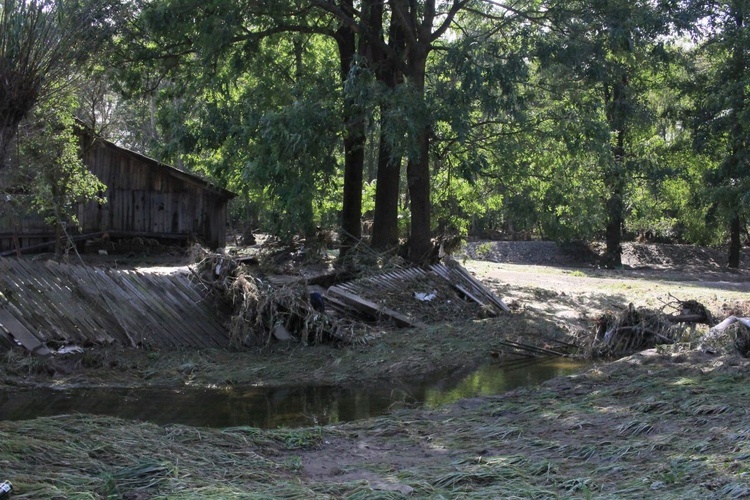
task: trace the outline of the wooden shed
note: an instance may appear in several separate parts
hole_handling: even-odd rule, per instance
[[[99,236],[106,233],[113,238],[141,237],[176,241],[193,239],[213,248],[224,247],[226,237],[227,203],[235,194],[198,177],[100,138],[93,139],[87,132],[81,132],[81,152],[85,165],[108,187],[102,195],[108,202],[101,204],[95,202],[79,205],[77,215],[80,227],[71,237]],[[44,248],[45,243],[54,241],[55,229],[39,215],[13,216],[11,210],[3,210],[2,205],[10,202],[10,196],[0,199],[0,254],[20,249],[24,251]]]

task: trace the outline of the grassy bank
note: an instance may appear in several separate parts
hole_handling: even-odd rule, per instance
[[[497,397],[474,399],[436,410],[400,410],[389,416],[343,425],[290,430],[262,431],[253,428],[209,429],[141,424],[111,418],[65,416],[20,422],[0,422],[0,471],[15,485],[18,498],[400,498],[407,495],[425,498],[557,498],[576,497],[615,498],[721,498],[750,496],[750,431],[746,404],[750,396],[748,359],[713,357],[697,352],[661,354],[652,351],[597,368],[580,375],[551,381],[536,389],[522,389]]]
[[[39,386],[73,387],[92,386],[209,386],[248,385],[279,386],[313,384],[342,385],[383,378],[399,379],[421,377],[434,371],[446,371],[475,366],[502,351],[501,340],[520,340],[543,345],[551,339],[567,339],[566,333],[553,323],[522,314],[514,314],[496,318],[436,326],[423,329],[384,329],[370,345],[339,347],[332,345],[305,346],[295,343],[278,343],[266,348],[242,351],[220,349],[147,351],[117,347],[93,348],[83,353],[43,359],[10,352],[0,364],[0,388]]]

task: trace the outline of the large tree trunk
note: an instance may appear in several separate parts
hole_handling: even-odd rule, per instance
[[[730,163],[734,166],[728,173],[727,177],[741,177],[745,175],[742,158],[747,155],[748,141],[748,127],[742,123],[738,117],[742,115],[741,110],[746,109],[747,93],[745,85],[736,85],[731,105],[734,109],[735,122],[732,131],[732,156],[734,160]],[[743,220],[739,211],[742,209],[742,196],[733,196],[728,198],[733,200],[732,213],[729,230],[730,234],[730,240],[728,260],[728,266],[732,268],[740,268],[741,245],[741,232]],[[738,43],[733,47],[732,60],[732,76],[741,82],[748,69],[747,47]],[[731,3],[730,12],[735,22],[738,31],[744,30],[746,10],[742,6],[743,2]]]
[[[728,266],[732,268],[740,268],[740,258],[742,245],[741,244],[741,230],[742,224],[741,217],[736,213],[731,216],[729,231],[730,233],[730,240],[728,260]]]
[[[622,192],[611,192],[607,201],[607,221],[605,241],[606,245],[604,260],[604,266],[608,268],[613,268],[620,267],[622,263],[621,255],[622,251],[621,244],[622,235],[623,217],[622,218],[623,209]]]
[[[431,214],[430,191],[429,148],[429,128],[424,128],[417,137],[419,145],[419,157],[409,161],[407,168],[407,176],[411,207],[411,221],[409,243],[409,260],[420,264],[429,260],[432,248],[431,239]]]
[[[382,132],[381,133],[378,157],[378,166],[371,246],[376,249],[382,250],[394,247],[398,244],[398,204],[400,189],[400,182],[401,158],[392,158],[390,148]]]
[[[387,103],[381,107],[380,135],[378,151],[377,176],[371,247],[382,250],[392,248],[398,244],[398,204],[400,191],[401,169],[401,156],[393,154],[393,150],[387,140],[388,120]],[[402,67],[405,44],[405,35],[401,26],[397,23],[391,22],[388,35],[388,46],[386,52],[378,41],[382,43],[383,2],[370,0],[366,4],[369,22],[369,33],[372,39],[368,47],[367,56],[371,63],[377,79],[391,90],[404,82]]]
[[[431,253],[431,214],[430,191],[431,186],[429,162],[430,138],[431,128],[429,120],[425,123],[419,124],[419,132],[416,137],[418,156],[410,159],[407,168],[407,177],[411,208],[411,220],[409,242],[409,260],[418,263],[426,262],[429,258]],[[418,99],[424,99],[426,66],[429,45],[418,44],[410,48],[408,66],[409,83],[413,85]]]
[[[609,166],[609,170],[604,177],[604,182],[608,195],[606,203],[607,220],[605,241],[606,245],[604,260],[605,267],[614,268],[622,266],[621,253],[622,232],[624,221],[625,169],[625,118],[622,113],[622,102],[625,98],[625,91],[628,84],[627,76],[623,76],[620,82],[614,85],[612,92],[612,100],[607,115],[609,125],[616,135],[616,143],[612,148],[613,160],[614,164]],[[609,102],[609,96],[605,95],[605,102]]]
[[[409,233],[409,259],[413,262],[426,262],[429,258],[432,247],[430,239],[431,220],[430,214],[430,126],[429,122],[420,124],[420,130],[416,137],[418,156],[410,159],[407,167],[406,176],[409,187],[409,196],[411,204],[411,225]],[[409,64],[409,81],[414,87],[419,99],[424,99],[425,75],[427,68],[427,47],[419,46],[411,48]]]
[[[340,258],[345,257],[348,252],[361,238],[362,192],[364,157],[365,133],[364,118],[354,105],[351,98],[345,96],[343,115],[345,129],[343,142],[344,146],[344,173],[343,202],[341,226],[341,247]],[[340,57],[340,69],[342,82],[346,82],[356,51],[356,35],[348,26],[343,26],[336,33]],[[345,4],[352,5],[352,0],[346,0]]]

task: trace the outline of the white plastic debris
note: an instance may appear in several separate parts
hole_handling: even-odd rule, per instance
[[[437,291],[435,290],[430,291],[432,292],[414,292],[414,297],[418,300],[425,302],[427,302],[431,301],[437,297]]]
[[[750,328],[750,318],[739,317],[733,316],[729,316],[723,321],[714,327],[710,330],[709,334],[715,332],[721,332],[727,328],[727,327],[736,322],[739,322],[746,326]]]
[[[74,345],[69,345],[60,348],[55,352],[58,354],[83,353],[85,351],[82,347]]]
[[[273,329],[273,335],[280,341],[288,341],[293,340],[291,333],[285,328],[283,324],[277,323]]]

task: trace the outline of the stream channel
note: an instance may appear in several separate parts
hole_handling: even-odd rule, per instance
[[[471,397],[497,395],[519,387],[534,386],[554,377],[578,373],[590,365],[585,362],[561,358],[554,358],[502,364],[496,363],[483,365],[473,371],[433,377],[424,381],[379,382],[366,386],[342,387],[331,386],[267,387],[233,387],[225,389],[185,388],[173,389],[143,388],[120,389],[116,388],[93,388],[62,390],[40,389],[0,392],[0,420],[22,420],[36,417],[75,413],[105,415],[160,424],[179,424],[203,427],[217,427],[250,426],[262,428],[296,427],[352,421],[381,415],[404,405],[421,405],[435,407]]]

